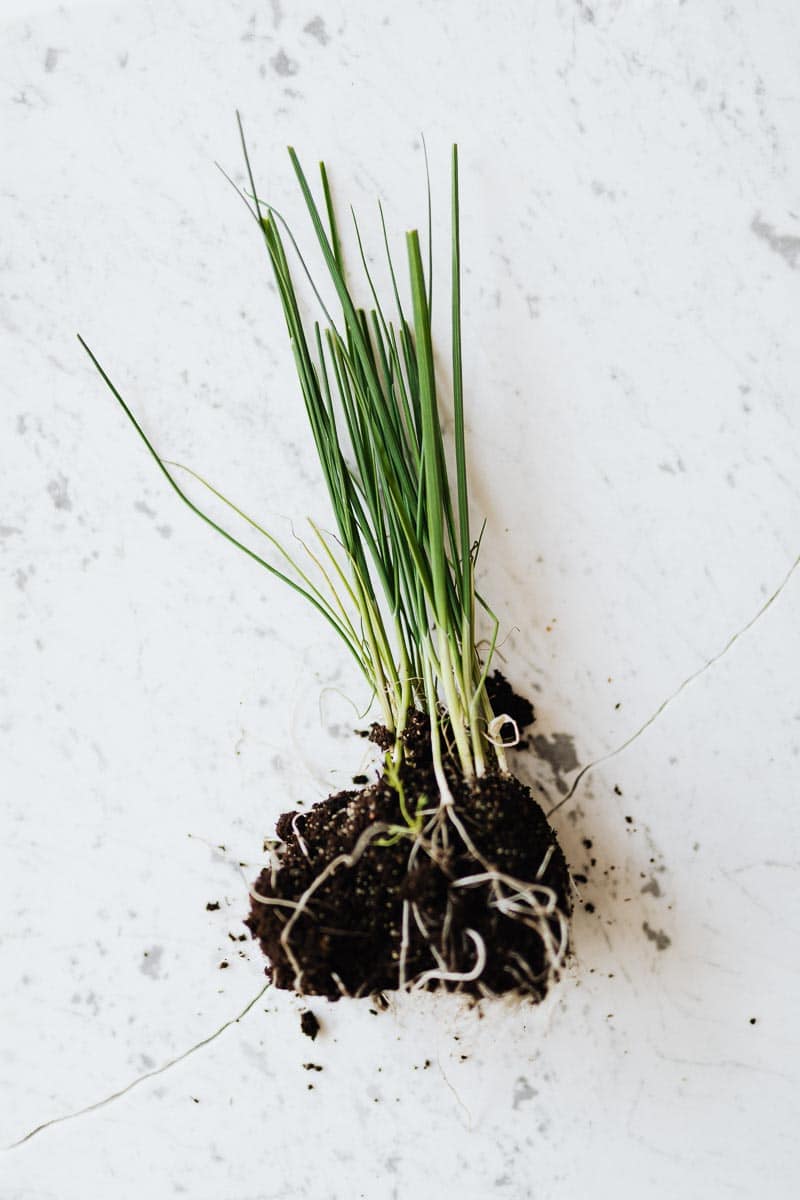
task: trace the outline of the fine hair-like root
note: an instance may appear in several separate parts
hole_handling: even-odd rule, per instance
[[[486,738],[491,745],[502,748],[512,748],[518,745],[521,739],[519,725],[515,718],[505,713],[494,717],[488,724]],[[514,732],[510,740],[503,740],[500,734],[505,725],[512,725]]]
[[[422,814],[428,818],[420,831],[411,835],[407,869],[410,874],[421,855],[426,857],[443,872],[454,833],[480,869],[448,880],[448,895],[442,920],[436,933],[428,927],[415,900],[403,899],[401,912],[397,986],[399,991],[434,990],[438,987],[459,991],[462,984],[472,983],[480,995],[488,998],[497,994],[481,980],[488,958],[485,940],[477,930],[466,925],[458,931],[458,943],[453,934],[453,892],[488,887],[488,906],[510,921],[520,922],[536,934],[542,946],[544,967],[536,971],[519,951],[511,951],[505,967],[520,992],[542,995],[563,966],[568,952],[568,921],[555,890],[542,882],[556,846],[549,845],[533,880],[521,880],[494,867],[477,849],[452,803],[442,802]],[[384,822],[375,822],[362,831],[351,851],[339,854],[322,869],[296,901],[263,895],[251,886],[250,895],[257,902],[290,911],[279,941],[294,974],[293,987],[298,993],[303,991],[304,969],[292,946],[292,933],[301,916],[313,917],[313,896],[337,870],[343,867],[351,869],[379,836],[396,832],[396,828]],[[434,964],[413,974],[407,968],[413,922]],[[464,968],[464,938],[469,939],[474,954],[472,964]],[[343,996],[350,995],[340,977],[331,971],[332,980]],[[293,822],[292,827],[299,843],[300,836]],[[300,851],[309,858],[305,843]]]
[[[341,854],[331,860],[306,889],[297,901],[288,901],[259,894],[251,887],[250,894],[257,902],[292,908],[292,914],[282,932],[280,941],[294,972],[294,990],[302,992],[303,970],[290,945],[290,935],[297,921],[309,908],[309,901],[318,888],[341,866],[353,867],[372,841],[378,836],[389,831],[391,827],[384,822],[375,822],[362,832],[351,852]],[[344,995],[348,994],[340,979],[332,972],[332,977]]]

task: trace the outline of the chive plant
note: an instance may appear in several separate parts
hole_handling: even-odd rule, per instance
[[[520,739],[516,720],[491,708],[487,680],[497,641],[498,620],[476,588],[474,575],[483,532],[474,540],[470,528],[462,359],[458,152],[453,146],[451,168],[450,374],[454,472],[448,467],[432,333],[431,197],[429,181],[427,265],[416,229],[406,234],[407,299],[404,305],[381,206],[379,212],[393,311],[382,304],[353,213],[354,238],[371,305],[357,305],[350,285],[327,172],[321,163],[319,202],[293,148],[290,160],[339,310],[335,318],[322,298],[285,218],[258,193],[240,121],[238,122],[249,188],[241,193],[266,248],[335,525],[330,533],[311,519],[302,558],[195,472],[161,456],[89,346],[80,341],[166,479],[184,503],[223,537],[302,596],[331,625],[362,673],[382,712],[383,773],[373,785],[320,802],[306,815],[290,812],[280,818],[270,864],[250,891],[253,908],[247,923],[268,955],[275,984],[337,997],[377,988],[444,985],[484,995],[519,988],[540,999],[568,952],[568,871],[554,834],[529,791],[507,771],[505,749]],[[190,497],[180,482],[188,473],[267,542],[262,554],[241,540]],[[304,319],[296,284],[299,271],[319,302],[319,320]],[[478,643],[478,625],[488,621],[489,639]],[[342,886],[340,867],[349,869],[353,882]],[[500,734],[510,725],[515,736],[505,744]],[[429,730],[420,753],[419,726]]]
[[[396,312],[389,317],[380,302],[354,213],[353,223],[361,264],[374,305],[368,309],[357,306],[349,285],[327,171],[320,163],[323,214],[293,148],[288,152],[342,315],[336,322],[314,285],[294,237],[280,213],[259,197],[242,128],[238,121],[251,195],[243,195],[261,233],[281,302],[300,387],[336,524],[335,537],[310,520],[313,543],[303,543],[310,565],[302,565],[281,542],[193,471],[160,457],[124,399],[83,339],[79,340],[174,490],[197,515],[258,563],[300,593],[325,618],[345,644],[375,696],[393,743],[395,765],[403,753],[403,736],[411,709],[423,710],[429,720],[433,763],[442,803],[452,802],[444,761],[451,756],[466,780],[507,765],[499,733],[507,718],[494,715],[485,686],[497,638],[498,620],[475,590],[475,566],[481,539],[473,541],[470,529],[462,372],[458,151],[453,145],[451,167],[451,340],[455,486],[451,486],[442,431],[432,334],[430,246],[427,279],[417,230],[405,235],[411,311],[404,309],[381,207],[380,221]],[[269,562],[227,531],[191,500],[176,478],[176,469],[188,472],[266,538],[276,558]],[[304,322],[287,246],[311,283],[325,321]],[[476,615],[481,608],[492,626],[488,651],[482,659],[476,644]]]

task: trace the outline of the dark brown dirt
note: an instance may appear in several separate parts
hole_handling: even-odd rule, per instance
[[[405,835],[387,846],[371,840],[354,865],[340,864],[317,889],[290,931],[289,946],[302,971],[297,991],[338,999],[341,995],[362,996],[399,987],[404,901],[407,932],[405,979],[410,980],[440,965],[432,948],[444,953],[447,970],[468,973],[477,963],[476,943],[467,930],[477,933],[485,945],[486,963],[478,981],[429,981],[425,984],[480,996],[479,982],[496,994],[517,990],[541,1000],[550,981],[541,933],[497,909],[489,883],[456,887],[456,880],[483,873],[487,866],[527,883],[534,883],[551,846],[551,854],[539,881],[556,892],[560,911],[566,916],[572,907],[569,878],[564,856],[546,819],[527,787],[512,776],[492,773],[470,783],[452,772],[449,779],[457,817],[480,858],[474,856],[449,818],[437,862],[420,847],[410,859],[414,839]],[[324,869],[339,855],[351,853],[364,831],[377,822],[403,825],[397,791],[383,775],[372,785],[335,794],[303,813],[287,812],[277,821],[276,834],[282,842],[279,869],[262,871],[254,890],[267,897],[291,902],[284,906],[253,901],[247,925],[270,961],[266,971],[277,988],[296,988],[295,968],[280,939],[296,903]],[[399,773],[411,812],[424,795],[426,808],[434,810],[438,800],[424,716],[417,714],[404,738],[404,759]],[[373,726],[369,736],[379,744],[386,744],[385,732]],[[557,917],[546,920],[556,936]]]
[[[301,1029],[302,1033],[313,1041],[317,1037],[320,1027],[318,1019],[314,1013],[310,1010],[306,1010],[301,1013]]]
[[[524,697],[517,694],[504,676],[498,669],[486,681],[486,689],[494,714],[504,714],[512,718],[516,723],[520,733],[535,722],[535,715],[533,705]]]

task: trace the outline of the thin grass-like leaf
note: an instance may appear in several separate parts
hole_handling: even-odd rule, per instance
[[[427,273],[416,229],[406,235],[411,307],[406,317],[382,205],[377,205],[391,288],[386,304],[368,263],[360,227],[353,213],[353,226],[361,269],[373,302],[368,312],[355,302],[347,278],[347,260],[326,167],[319,164],[323,203],[318,205],[295,150],[289,148],[289,157],[327,273],[341,309],[341,320],[333,320],[287,220],[259,195],[241,121],[237,114],[250,196],[237,190],[259,228],[276,286],[306,414],[336,524],[334,540],[310,521],[319,550],[297,538],[322,581],[319,585],[276,538],[193,471],[194,476],[268,541],[288,569],[284,572],[246,546],[199,508],[182,490],[169,469],[173,464],[161,458],[91,351],[82,344],[175,492],[208,525],[312,604],[346,644],[382,705],[386,726],[402,733],[412,705],[428,713],[434,766],[443,800],[449,795],[445,759],[452,753],[465,776],[504,764],[504,749],[491,743],[485,733],[493,718],[485,687],[497,639],[498,621],[475,587],[475,566],[484,528],[473,546],[470,536],[462,352],[460,232],[458,156],[454,146],[451,165],[451,330],[455,487],[451,489],[439,409],[431,319],[433,295],[433,221],[429,162],[424,142],[427,207]],[[310,288],[321,317],[307,324],[293,279],[298,268]],[[480,655],[476,641],[476,608],[486,612],[492,626],[487,655]],[[418,818],[400,805],[409,830]],[[396,737],[394,755],[402,755],[402,737]]]

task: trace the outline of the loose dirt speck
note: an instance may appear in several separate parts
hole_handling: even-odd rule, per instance
[[[313,1041],[316,1039],[320,1029],[320,1024],[318,1019],[312,1011],[307,1009],[301,1013],[300,1022],[302,1033]]]

